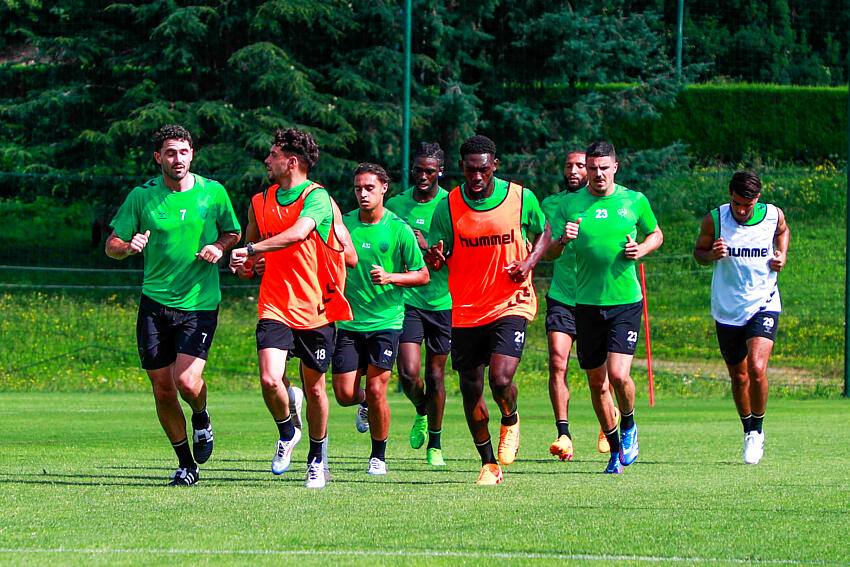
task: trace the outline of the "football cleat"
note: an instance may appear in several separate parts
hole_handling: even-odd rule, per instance
[[[358,432],[362,433],[366,433],[370,428],[369,422],[368,420],[369,410],[368,406],[358,405],[356,414],[356,418],[355,425]]]
[[[756,431],[751,431],[746,434],[744,440],[743,459],[746,464],[754,465],[759,463],[763,456],[764,452],[764,442],[765,438],[764,433],[760,433]]]
[[[276,452],[271,467],[272,472],[277,475],[281,474],[289,468],[291,461],[292,452],[296,444],[300,441],[302,434],[300,429],[295,429],[292,439],[288,440],[278,440]]]
[[[443,458],[441,448],[427,448],[426,454],[426,458],[429,465],[436,467],[442,467],[447,466]]]
[[[409,438],[411,447],[415,449],[421,448],[425,442],[427,429],[427,416],[417,414],[410,432]]]
[[[506,466],[512,464],[515,459],[519,449],[520,421],[519,415],[517,412],[517,422],[513,425],[509,426],[501,425],[500,430],[500,439],[498,449],[498,457],[499,463]]]
[[[169,482],[169,486],[190,486],[196,484],[199,479],[199,468],[196,466],[189,468],[178,468],[173,475],[171,482]]]
[[[639,451],[637,426],[633,425],[633,427],[625,431],[621,431],[620,447],[619,454],[619,459],[623,466],[627,466],[633,463],[638,456]]]
[[[327,481],[325,474],[323,462],[318,461],[312,461],[308,466],[305,486],[308,488],[324,488]]]
[[[303,392],[299,387],[290,386],[288,389],[289,400],[293,425],[298,429],[302,429],[302,408],[304,396]]]
[[[615,453],[610,456],[609,461],[604,471],[605,474],[621,474],[623,471],[623,466],[620,461],[619,455]]]
[[[375,457],[370,458],[367,473],[371,475],[387,475],[387,467],[385,461]]]
[[[214,440],[213,432],[210,424],[204,429],[194,429],[193,434],[193,447],[192,449],[194,457],[197,463],[202,464],[208,460],[213,452]]]
[[[610,453],[610,445],[605,435],[604,431],[601,427],[598,439],[598,452],[603,453]],[[619,425],[620,419],[620,414],[619,410],[615,405],[615,421],[617,425]]]
[[[479,477],[475,484],[482,486],[490,486],[498,484],[502,481],[503,477],[502,471],[499,465],[494,463],[485,463],[482,467]]]
[[[551,454],[558,457],[563,461],[572,461],[574,456],[574,450],[572,440],[566,435],[561,435],[556,441],[551,444],[550,449]]]

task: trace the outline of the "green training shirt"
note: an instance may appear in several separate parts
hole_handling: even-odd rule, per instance
[[[533,191],[527,188],[523,188],[521,219],[521,230],[523,238],[528,243],[528,233],[536,235],[543,233],[546,223],[546,219],[540,207],[539,201]],[[433,242],[429,240],[429,244],[435,244],[441,239],[444,243],[444,251],[446,255],[450,254],[454,234],[449,210],[448,199],[443,199],[436,208],[432,221],[430,232]],[[505,200],[509,184],[507,181],[495,178],[492,196],[479,200],[469,200],[464,191],[464,184],[460,189],[465,203],[475,211],[486,211],[495,208]]]
[[[355,268],[347,268],[345,295],[352,308],[353,321],[337,321],[337,328],[362,332],[402,328],[404,317],[404,288],[393,285],[374,285],[371,280],[370,273],[374,265],[379,265],[389,273],[399,273],[418,270],[424,266],[424,261],[411,228],[393,212],[387,209],[379,222],[375,224],[367,224],[360,221],[358,208],[342,216],[360,260]]]
[[[620,185],[615,185],[615,190],[610,196],[596,197],[586,188],[565,197],[556,215],[571,223],[581,218],[578,237],[572,242],[576,257],[576,303],[600,306],[621,305],[642,301],[642,294],[635,268],[635,261],[626,258],[624,252],[627,235],[636,240],[639,230],[646,235],[657,228],[658,223],[647,198],[640,192],[630,190]]]
[[[413,198],[414,190],[412,187],[386,201],[386,207],[408,223],[411,228],[420,231],[429,245],[435,242],[430,235],[431,221],[437,205],[448,196],[448,192],[440,188],[433,199],[424,203],[420,203]],[[430,282],[424,286],[404,289],[404,303],[420,309],[436,311],[452,309],[451,297],[448,287],[448,270],[430,271]]]
[[[566,305],[574,306],[576,301],[576,258],[572,241],[564,247],[562,254],[553,262],[553,271],[551,283],[547,296]],[[552,238],[557,238],[563,235],[566,222],[558,213],[561,205],[570,192],[562,191],[545,198],[541,204],[542,209],[550,226],[552,233]]]
[[[299,218],[304,217],[312,218],[316,224],[316,229],[323,240],[327,242],[333,219],[333,212],[328,191],[323,188],[316,188],[305,199]],[[314,182],[308,180],[297,186],[287,190],[278,189],[276,196],[278,204],[282,206],[287,206],[291,204],[299,197],[306,187]]]
[[[221,300],[218,265],[196,258],[196,254],[205,246],[218,240],[222,232],[240,232],[240,226],[225,188],[218,182],[191,173],[195,181],[193,188],[182,192],[172,191],[164,183],[162,176],[150,180],[132,190],[112,221],[111,226],[121,240],[130,241],[135,234],[150,230],[149,241],[143,250],[144,266],[142,293],[154,300],[171,308],[191,311],[216,309]]]

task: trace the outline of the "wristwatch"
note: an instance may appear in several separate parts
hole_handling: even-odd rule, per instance
[[[249,242],[246,245],[248,256],[253,256],[255,255],[255,251],[253,245],[253,243]]]

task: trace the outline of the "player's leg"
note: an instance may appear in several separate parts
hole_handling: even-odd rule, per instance
[[[549,358],[549,393],[554,415],[557,432],[556,440],[550,445],[550,453],[564,460],[572,460],[574,453],[573,445],[569,429],[569,421],[568,414],[570,394],[567,377],[570,352],[576,335],[574,307],[562,303],[547,296],[547,309],[545,323],[547,334]]]
[[[744,432],[743,448],[742,452],[744,460],[749,463],[753,458],[753,451],[757,440],[753,433],[752,421],[753,411],[750,396],[750,382],[748,368],[748,351],[745,326],[733,326],[716,323],[716,331],[720,350],[726,364],[730,379],[731,392]]]
[[[617,306],[605,310],[609,325],[607,349],[608,378],[617,400],[621,415],[620,428],[621,433],[620,444],[620,461],[625,466],[630,465],[639,455],[638,432],[634,417],[635,385],[630,375],[632,360],[636,349],[641,327],[643,306],[642,302]]]
[[[601,438],[604,437],[611,453],[605,472],[611,474],[622,473],[622,467],[619,458],[619,440],[616,409],[612,401],[610,382],[608,378],[608,338],[609,324],[606,320],[600,307],[589,305],[577,305],[575,310],[577,334],[576,343],[576,351],[580,367],[586,371],[592,404],[601,428]]]
[[[364,433],[369,430],[368,417],[368,408],[365,391],[361,385],[361,377],[366,369],[368,359],[365,355],[366,346],[364,333],[341,329],[337,332],[335,348],[332,361],[332,385],[337,403],[344,407],[358,405],[355,424],[358,431]]]
[[[329,405],[326,389],[326,373],[330,366],[335,343],[336,332],[333,323],[315,329],[294,331],[295,344],[294,355],[302,361],[299,367],[307,405],[306,419],[309,442],[309,449],[307,457],[306,487],[311,488],[324,488],[330,474],[324,474],[327,467],[324,454],[327,438],[327,425]]]
[[[139,308],[136,329],[138,348],[142,367],[146,372],[151,383],[158,419],[166,434],[178,459],[178,467],[171,480],[170,485],[191,485],[198,481],[198,468],[192,454],[187,435],[185,417],[179,401],[179,394],[174,378],[173,367],[177,357],[176,346],[172,325],[175,312],[142,295]]]
[[[267,407],[273,418],[278,430],[279,437],[272,463],[272,473],[281,474],[289,468],[294,447],[301,440],[301,431],[295,427],[290,415],[289,400],[289,394],[283,379],[286,365],[287,351],[279,348],[262,348],[258,350],[258,355],[262,394]]]
[[[372,444],[368,472],[372,474],[382,475],[387,473],[385,454],[390,422],[390,411],[387,399],[387,388],[392,369],[395,364],[399,346],[399,340],[402,330],[383,330],[367,333],[366,340],[366,347],[368,358],[368,363],[366,373],[366,395],[369,408],[369,429],[371,434]]]
[[[548,334],[549,362],[549,393],[555,419],[557,431],[557,438],[550,446],[550,453],[558,457],[562,460],[572,460],[574,453],[569,427],[568,413],[570,394],[567,379],[569,356],[573,341],[573,337],[565,333],[549,330]]]
[[[189,404],[193,411],[191,419],[193,428],[193,452],[197,463],[205,463],[213,452],[214,438],[207,406],[207,388],[202,375],[217,326],[218,309],[187,312],[175,312],[174,317],[175,326],[174,330],[177,355],[173,369],[175,382],[183,400]]]
[[[446,466],[443,458],[441,442],[442,424],[446,401],[445,378],[445,371],[448,355],[436,353],[426,347],[425,378],[427,397],[426,408],[427,406],[428,441],[426,451],[426,457],[429,464],[437,467]]]
[[[409,437],[411,447],[415,449],[421,448],[425,441],[425,435],[428,427],[426,390],[424,381],[420,378],[421,364],[421,344],[407,340],[400,342],[399,347],[397,367],[400,386],[407,397],[413,403],[416,413]]]
[[[763,458],[765,438],[763,430],[763,424],[766,408],[768,393],[767,365],[774,345],[778,324],[779,313],[773,312],[759,312],[747,323],[745,332],[748,354],[746,359],[749,382],[749,398],[752,413],[749,427],[750,431],[745,438],[744,460],[749,464],[757,464]]]
[[[386,450],[390,421],[390,411],[387,399],[387,389],[391,371],[386,369],[378,368],[370,364],[367,368],[366,377],[366,397],[369,407],[369,415],[368,415],[372,445],[367,473],[375,475],[381,475],[386,474]]]
[[[489,383],[493,397],[499,407],[501,414],[500,438],[498,454],[500,464],[508,465],[514,462],[519,447],[520,419],[517,407],[517,388],[513,379],[524,349],[528,320],[518,316],[507,316],[493,322],[490,326],[489,340],[490,360]]]

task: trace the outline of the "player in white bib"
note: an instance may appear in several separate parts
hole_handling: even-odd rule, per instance
[[[768,394],[767,365],[775,340],[781,303],[776,277],[786,264],[790,235],[783,211],[772,204],[759,203],[762,185],[758,176],[753,172],[741,171],[734,174],[729,186],[730,202],[710,211],[704,218],[694,251],[695,260],[702,265],[714,264],[711,291],[711,310],[715,323],[720,349],[730,374],[733,397],[744,428],[743,460],[748,464],[758,464],[763,456],[765,438],[762,427]]]

